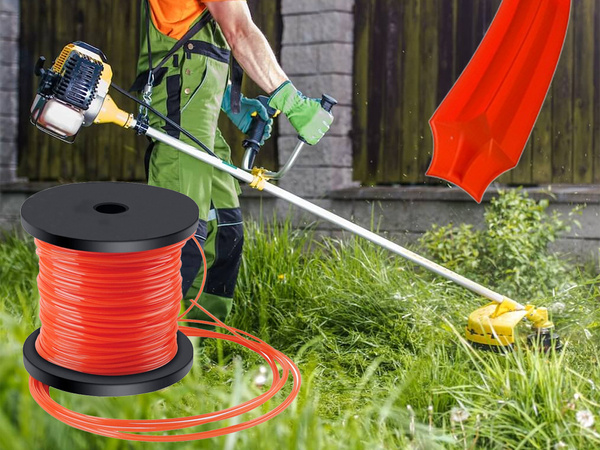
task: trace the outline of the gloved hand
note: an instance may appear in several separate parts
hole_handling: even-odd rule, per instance
[[[238,114],[234,114],[231,110],[231,85],[228,85],[225,91],[222,102],[221,108],[227,115],[232,122],[245,134],[247,134],[252,122],[253,118],[252,114],[256,113],[264,120],[268,122],[260,143],[261,146],[271,137],[273,121],[268,115],[266,108],[256,99],[251,99],[242,95],[240,105],[240,111]]]
[[[285,114],[302,139],[311,146],[317,144],[329,129],[333,121],[333,115],[321,107],[320,101],[316,99],[308,98],[298,91],[290,81],[286,81],[272,94],[269,100],[269,105]]]

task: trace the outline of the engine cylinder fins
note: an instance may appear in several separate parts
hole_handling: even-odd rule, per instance
[[[63,75],[56,87],[55,94],[56,98],[82,110],[87,110],[90,106],[96,95],[97,90],[100,78],[104,67],[102,63],[93,60],[76,52],[72,52],[63,67]]]

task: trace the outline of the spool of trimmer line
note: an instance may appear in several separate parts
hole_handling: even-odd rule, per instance
[[[196,300],[181,316],[181,249],[191,237],[202,250],[194,236],[198,222],[198,208],[191,199],[173,191],[139,184],[119,183],[83,183],[57,187],[35,194],[24,203],[21,212],[23,228],[35,238],[40,269],[38,279],[41,327],[29,336],[23,347],[24,366],[30,375],[30,390],[34,398],[47,413],[74,427],[108,437],[142,441],[182,441],[213,437],[246,429],[270,419],[285,409],[295,399],[300,387],[300,373],[289,358],[259,339],[224,324],[199,305]],[[98,418],[71,411],[54,402],[50,395],[49,387],[73,393],[95,396],[120,396],[141,394],[165,388],[182,379],[193,365],[193,348],[188,336],[211,337],[238,343],[260,354],[273,372],[273,381],[269,389],[257,398],[226,410],[178,419],[140,420],[122,420]],[[246,422],[214,430],[178,435],[142,435],[138,433],[183,429],[237,416],[248,412],[265,403],[285,386],[290,373],[293,377],[293,390],[284,401],[269,412]],[[195,322],[225,328],[231,335],[178,325],[178,321]],[[214,322],[182,319],[195,306],[203,310]]]

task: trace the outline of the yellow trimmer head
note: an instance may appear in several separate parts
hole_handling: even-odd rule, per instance
[[[466,331],[466,338],[477,348],[500,351],[511,349],[515,341],[515,328],[525,318],[530,321],[535,332],[529,336],[529,343],[541,345],[546,352],[551,349],[560,350],[562,346],[557,335],[553,334],[554,324],[548,319],[548,310],[544,308],[537,308],[532,305],[522,306],[513,300],[506,298],[500,303],[492,303],[478,309],[469,315]]]

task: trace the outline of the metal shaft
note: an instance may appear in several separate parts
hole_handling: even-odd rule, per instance
[[[291,193],[270,183],[265,183],[264,191],[269,193],[313,214],[346,230],[380,246],[460,285],[497,303],[501,303],[506,297],[490,289],[460,275],[376,234]],[[229,174],[241,181],[251,183],[254,179],[254,175],[214,157],[164,133],[150,127],[145,134],[149,137],[173,147],[180,151],[193,157]]]

